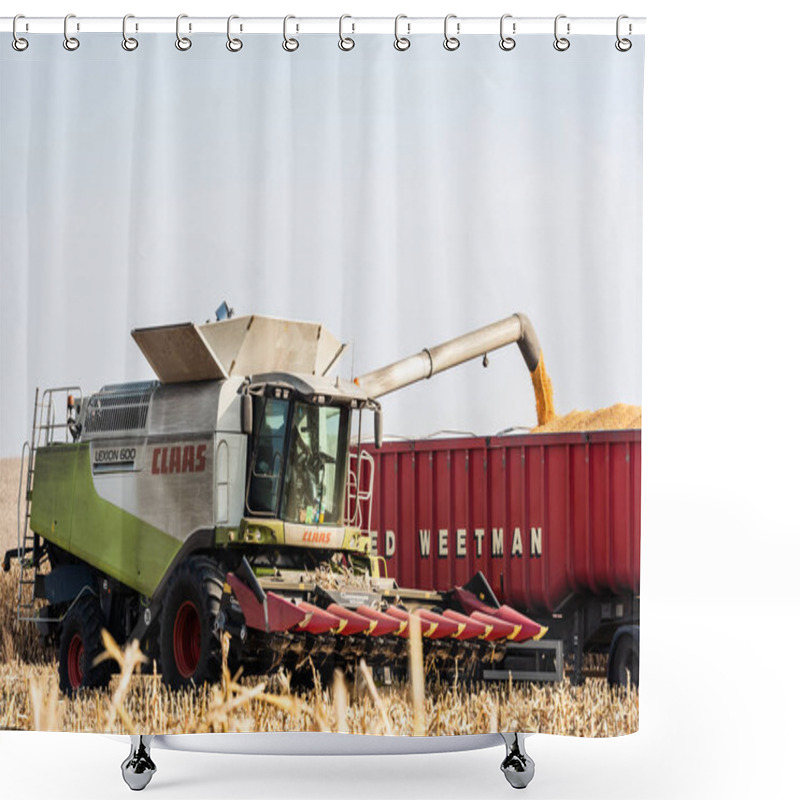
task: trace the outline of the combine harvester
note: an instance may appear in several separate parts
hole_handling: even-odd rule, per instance
[[[74,386],[36,391],[31,443],[23,451],[19,546],[5,554],[4,569],[14,557],[22,562],[17,617],[35,622],[42,634],[58,643],[60,686],[65,693],[108,683],[109,662],[94,663],[103,648],[100,631],[107,628],[119,643],[139,640],[145,653],[156,660],[166,684],[178,688],[219,679],[222,631],[231,633],[231,659],[249,671],[265,672],[284,664],[297,675],[311,674],[310,666],[323,676],[362,657],[372,666],[389,668],[404,656],[411,617],[419,619],[428,667],[479,677],[485,667],[501,672],[506,645],[539,640],[547,629],[505,604],[486,605],[476,596],[487,583],[479,573],[465,586],[449,586],[446,591],[398,586],[372,548],[370,538],[374,459],[361,444],[362,413],[374,414],[374,447],[381,447],[380,396],[507,345],[517,343],[540,394],[542,372],[539,345],[531,323],[520,313],[371,373],[352,383],[330,375],[345,349],[322,325],[257,316],[231,317],[224,303],[215,322],[136,329],[131,334],[159,380],[106,386],[86,397]]]

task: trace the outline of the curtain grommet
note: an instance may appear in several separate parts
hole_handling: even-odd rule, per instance
[[[283,39],[282,46],[285,51],[290,52],[294,52],[298,49],[300,44],[297,38],[292,38],[288,36],[288,26],[289,20],[293,20],[297,18],[292,15],[288,15],[284,18],[283,27]]]
[[[79,48],[80,42],[78,38],[70,35],[69,36],[68,25],[70,19],[75,19],[77,15],[69,13],[64,17],[64,36],[63,47],[68,51],[73,52]],[[79,25],[76,23],[76,30],[79,30]]]
[[[562,19],[567,19],[567,15],[560,14],[555,17],[554,24],[554,35],[555,39],[553,45],[556,50],[560,52],[564,52],[569,49],[571,43],[567,37],[570,33],[571,24],[567,21],[566,30],[566,36],[559,36],[559,21]]]
[[[12,48],[18,52],[23,52],[28,48],[29,44],[28,40],[18,35],[17,28],[17,22],[21,19],[25,19],[24,15],[19,14],[13,18],[12,27]]]
[[[122,40],[121,44],[122,48],[128,52],[132,52],[138,48],[139,44],[138,40],[136,38],[128,36],[127,31],[127,23],[129,19],[135,19],[134,15],[130,14],[126,14],[123,18],[122,25]]]
[[[632,47],[632,41],[628,38],[624,38],[620,36],[621,20],[630,18],[626,15],[619,15],[616,21],[616,37],[615,48],[620,52],[628,52]],[[628,35],[632,34],[632,26],[629,22],[628,27]]]
[[[445,49],[452,52],[456,50],[460,47],[460,42],[458,35],[460,32],[460,23],[456,22],[456,36],[450,36],[448,31],[449,21],[452,19],[457,19],[456,14],[447,14],[444,20],[444,40],[443,45]]]
[[[508,52],[514,49],[516,45],[516,40],[511,36],[506,35],[504,29],[505,21],[512,18],[512,14],[504,14],[500,19],[500,37],[499,46],[503,51]],[[516,33],[516,23],[512,23],[512,33]]]
[[[243,47],[243,43],[241,39],[233,37],[231,31],[231,24],[234,19],[239,19],[238,15],[230,15],[227,21],[227,35],[226,48],[233,53],[241,51]],[[240,30],[241,32],[241,25]]]
[[[352,16],[348,14],[343,14],[339,20],[339,39],[338,46],[341,51],[348,52],[355,48],[355,42],[353,38],[344,36],[343,27],[345,19],[352,19]],[[353,34],[355,31],[355,24],[351,23]]]
[[[184,52],[190,49],[192,45],[192,41],[189,37],[181,35],[180,26],[181,20],[188,18],[188,14],[179,14],[176,20],[176,40],[175,45],[178,50]],[[191,31],[191,23],[189,26],[189,31]]]
[[[406,15],[402,14],[395,17],[395,32],[394,30],[395,38],[394,45],[395,49],[401,52],[407,51],[411,47],[411,42],[409,38],[407,38],[410,33],[410,23],[407,23],[407,33],[406,37],[401,37],[399,34],[399,23],[401,19],[408,19]]]

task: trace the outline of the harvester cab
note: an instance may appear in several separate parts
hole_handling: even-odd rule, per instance
[[[282,663],[295,671],[312,666],[320,673],[365,658],[370,665],[390,667],[404,650],[412,614],[419,621],[428,662],[469,672],[502,658],[504,645],[539,638],[546,629],[492,598],[485,602],[461,587],[402,588],[387,574],[385,563],[371,550],[373,459],[361,446],[363,413],[374,414],[376,444],[381,436],[380,396],[503,346],[517,342],[536,385],[540,346],[525,315],[513,316],[348,382],[331,374],[346,348],[323,325],[251,315],[236,317],[219,314],[216,322],[138,328],[131,334],[159,380],[106,386],[96,393],[68,401],[63,439],[54,439],[51,410],[36,412],[28,467],[24,537],[14,555],[22,561],[19,617],[32,619],[59,643],[61,686],[67,693],[106,682],[109,668],[94,663],[102,648],[99,632],[105,626],[119,641],[138,640],[157,662],[167,684],[180,687],[215,679],[220,675],[222,631],[231,634],[231,656],[245,667],[264,672]]]
[[[250,437],[246,510],[250,516],[277,518],[289,523],[342,524],[344,520],[345,493],[348,464],[351,410],[362,411],[368,404],[363,397],[349,396],[330,386],[313,385],[299,377],[286,374],[270,376],[244,388],[243,407],[248,408],[244,415],[243,431]]]

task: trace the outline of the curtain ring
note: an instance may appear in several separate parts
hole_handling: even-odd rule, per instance
[[[299,47],[299,42],[297,38],[288,38],[288,23],[289,21],[297,18],[291,15],[287,15],[284,19],[283,28],[283,36],[284,40],[282,44],[283,49],[289,52],[295,52]]]
[[[458,18],[455,14],[448,14],[444,20],[444,38],[443,47],[449,51],[456,51],[460,46],[460,40],[455,36],[449,36],[448,31],[448,26],[449,20]],[[460,23],[457,23],[456,33],[458,33],[460,28]]]
[[[408,19],[406,15],[402,14],[395,17],[395,27],[394,32],[395,36],[394,47],[399,51],[405,51],[409,49],[411,45],[410,39],[405,37],[400,37],[399,32],[399,21],[402,19]],[[407,31],[410,35],[410,23],[407,23]]]
[[[182,19],[188,18],[188,14],[179,14],[176,19],[176,40],[175,44],[176,48],[182,51],[186,51],[190,49],[192,45],[191,38],[182,36],[180,30],[180,23]],[[189,28],[191,31],[191,24]]]
[[[127,21],[130,19],[134,19],[134,15],[128,14],[123,17],[122,26],[122,41],[121,45],[124,50],[131,52],[137,49],[139,44],[137,39],[127,35]]]
[[[626,52],[630,50],[632,46],[631,40],[627,38],[621,38],[620,33],[620,24],[623,19],[629,19],[628,15],[621,15],[617,18],[616,25],[616,39],[615,46],[618,51],[622,52]],[[629,35],[632,31],[632,27],[629,22]]]
[[[76,18],[76,14],[67,14],[64,19],[64,40],[63,45],[66,50],[71,51],[77,50],[80,45],[80,41],[75,37],[69,36],[68,29],[68,23],[70,19]]]
[[[238,15],[232,15],[228,17],[227,26],[227,38],[226,47],[231,52],[237,52],[241,50],[243,46],[242,40],[237,38],[232,37],[231,30],[231,22],[235,19],[239,19]]]
[[[514,38],[510,36],[505,36],[504,29],[505,20],[513,18],[511,14],[503,14],[500,20],[500,40],[499,45],[502,50],[507,51],[513,50],[516,45],[516,42]],[[512,31],[515,32],[515,23],[512,28]]]
[[[352,19],[351,15],[345,14],[339,18],[339,39],[338,46],[343,51],[349,51],[353,49],[355,45],[354,39],[350,37],[344,37],[343,32],[343,24],[345,19]],[[355,30],[355,24],[351,22],[353,33]]]
[[[13,34],[12,45],[13,49],[19,52],[26,50],[29,45],[28,40],[19,36],[17,32],[17,21],[20,19],[25,19],[24,15],[19,14],[13,18],[12,29],[12,36]]]
[[[569,49],[570,45],[569,38],[559,36],[558,25],[559,27],[559,20],[568,18],[565,14],[560,14],[555,17],[554,26],[554,35],[555,39],[553,47],[560,52],[563,52]],[[570,32],[570,24],[568,21],[567,26],[567,36]]]

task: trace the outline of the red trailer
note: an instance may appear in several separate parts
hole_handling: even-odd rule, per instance
[[[485,677],[506,677],[511,670],[517,678],[560,678],[562,651],[572,658],[574,681],[582,680],[582,655],[587,652],[608,652],[608,679],[613,683],[625,683],[628,671],[638,681],[641,443],[640,429],[385,442],[382,448],[367,447],[375,462],[371,529],[377,550],[386,560],[388,573],[401,585],[444,592],[465,585],[484,596],[489,605],[506,603],[549,626],[544,640],[510,650],[502,666]],[[486,586],[470,580],[478,571],[485,577]]]

